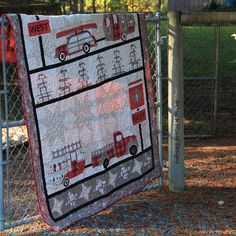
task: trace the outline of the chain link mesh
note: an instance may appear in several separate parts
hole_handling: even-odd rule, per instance
[[[236,32],[236,26],[220,26],[219,49],[216,44],[217,36],[215,26],[182,26],[182,33],[183,56],[184,76],[184,126],[185,136],[196,137],[216,135],[232,135],[236,133],[236,125],[233,121],[236,117],[234,105],[236,102],[235,90],[236,84],[236,72],[235,68],[236,58],[236,40],[229,36]],[[168,86],[167,79],[168,75],[167,66],[167,39],[162,46],[162,70],[163,84],[162,88],[163,100],[163,131],[166,136],[168,134],[167,129],[168,125],[167,121],[168,113]],[[167,31],[167,21],[162,21],[162,36],[166,35]],[[217,62],[219,67],[218,76],[216,79],[216,66]],[[219,62],[216,56],[217,50],[219,50]]]
[[[219,51],[220,57],[219,75],[218,90],[217,92],[218,98],[217,114],[216,125],[217,130],[216,134],[223,135],[231,136],[236,134],[236,111],[235,107],[236,101],[236,45],[236,38],[232,35],[236,33],[236,26],[227,26],[221,27],[220,34],[220,47]]]
[[[4,198],[5,208],[7,210],[6,214],[11,214],[11,221],[18,221],[38,214],[36,198],[34,188],[34,182],[32,172],[31,161],[29,155],[29,149],[27,131],[26,126],[21,125],[2,129],[3,139],[3,149],[4,159],[9,159],[10,161],[9,169],[5,168],[4,185],[5,193]],[[2,121],[5,122],[9,121],[12,122],[23,120],[24,114],[20,92],[19,82],[17,76],[17,64],[7,62],[6,67],[7,87],[8,93],[7,100],[8,118],[4,115]],[[6,113],[6,108],[4,102],[4,98],[1,101],[2,104],[1,109],[2,114]],[[2,75],[1,77],[1,90],[4,88]],[[7,148],[7,129],[8,129],[9,142]],[[7,28],[8,24],[4,24],[5,28]],[[6,45],[9,42],[5,42]],[[9,197],[10,199],[10,205],[9,202]],[[9,188],[7,187],[9,183]]]

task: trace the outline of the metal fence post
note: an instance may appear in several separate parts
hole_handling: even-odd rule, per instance
[[[156,90],[157,96],[156,94],[157,99],[158,109],[157,108],[158,124],[158,128],[159,132],[158,136],[159,140],[158,139],[159,149],[159,156],[161,167],[162,169],[163,165],[163,136],[162,117],[162,81],[161,62],[161,43],[160,24],[160,20],[161,20],[160,16],[160,12],[157,12],[156,15],[156,43],[157,41],[156,48],[156,72],[157,76],[156,81]],[[160,186],[163,186],[163,175],[160,179]]]
[[[0,96],[0,128],[0,160],[0,231],[4,229],[4,191],[3,172],[4,172],[3,167],[3,158],[2,141],[2,126],[1,111],[2,107],[1,106],[1,94]]]
[[[168,138],[169,172],[169,190],[176,192],[181,192],[185,190],[184,181],[184,146],[183,109],[183,63],[181,31],[181,12],[169,12],[168,15],[169,20],[168,39]]]
[[[214,79],[214,96],[213,115],[213,135],[217,135],[217,117],[218,99],[218,90],[219,72],[219,55],[220,37],[220,26],[215,26],[214,30],[214,34],[215,52],[215,62]]]
[[[4,213],[4,178],[3,180],[4,174],[4,161],[3,157],[2,138],[2,107],[1,103],[3,91],[0,91],[0,231],[4,229],[4,224],[5,220]],[[2,49],[1,47],[2,53],[2,69],[3,71],[2,74],[4,78],[6,76],[5,65],[5,57],[4,38],[4,23],[2,22],[0,22],[1,26],[1,32],[0,39],[2,43]]]
[[[0,37],[2,48],[1,47],[2,53],[2,72],[3,90],[0,90],[0,231],[5,229],[6,227],[5,223],[10,217],[10,188],[9,167],[10,162],[9,153],[9,138],[8,115],[8,99],[7,80],[6,61],[5,48],[5,44],[4,39],[6,38],[4,24],[8,23],[7,19],[6,19],[2,17],[0,19],[1,29],[1,33]],[[5,149],[6,158],[3,157],[3,146],[2,137],[3,139],[2,132],[2,128],[6,128],[6,151]],[[6,189],[7,195],[7,207],[5,210],[4,203],[4,199],[5,195],[4,192]],[[4,187],[4,177],[5,179],[4,171],[4,167],[6,167],[6,188],[5,190]],[[3,102],[5,113],[3,119],[2,106],[2,95],[3,97]],[[5,122],[3,122],[4,117],[5,118]]]

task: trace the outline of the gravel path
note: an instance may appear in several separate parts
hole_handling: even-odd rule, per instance
[[[44,235],[67,235],[65,236],[79,235],[83,236],[90,235],[136,235],[141,236],[162,235],[166,236],[171,235],[236,235],[236,138],[220,138],[216,139],[187,140],[185,149],[186,181],[186,191],[183,193],[173,193],[168,190],[168,186],[167,169],[165,172],[164,187],[159,189],[143,192],[140,194],[134,195],[114,205],[105,211],[87,219],[83,220],[61,233],[56,233],[51,230],[40,220],[2,232],[1,235]],[[167,147],[165,144],[164,150],[166,157]]]

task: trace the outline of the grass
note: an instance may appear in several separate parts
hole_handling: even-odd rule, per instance
[[[216,49],[215,42],[215,26],[191,26],[182,28],[183,51],[184,69],[184,77],[210,77],[214,76],[215,70],[215,53]],[[236,76],[235,63],[236,65],[236,40],[230,36],[236,32],[236,26],[221,26],[220,29],[220,36],[219,59],[219,71],[221,77],[225,76],[231,78]],[[162,72],[163,76],[167,76],[167,39],[165,39],[162,48]],[[155,29],[155,23],[149,23],[148,28],[149,40],[154,42],[155,38],[155,34],[153,33]],[[161,36],[166,36],[168,33],[167,22],[162,20],[161,25]],[[150,45],[151,51],[155,50],[154,49],[154,45]]]
[[[202,27],[198,26],[187,26],[182,28],[183,51],[184,71],[184,77],[209,77],[214,78],[215,72],[215,55],[216,51],[215,36],[215,26],[206,26]],[[185,80],[185,117],[189,122],[185,124],[186,133],[203,134],[208,134],[212,131],[213,102],[214,81],[209,80],[190,80]],[[234,26],[224,26],[220,27],[219,66],[219,80],[220,78],[219,90],[223,92],[223,87],[230,88],[235,88],[235,83],[236,71],[235,67],[236,59],[236,40],[230,36],[236,32],[236,25]],[[167,67],[168,63],[167,56],[167,39],[165,39],[161,48],[162,72],[162,77],[167,77]],[[166,133],[167,127],[167,86],[166,81],[163,84],[163,126]],[[148,26],[149,41],[155,41],[155,23],[149,23]],[[167,23],[166,21],[161,21],[161,36],[166,36],[168,32]],[[226,104],[223,106],[228,108],[232,101],[223,94],[220,94]],[[150,44],[150,51],[155,51],[154,44]],[[155,57],[151,56],[151,60],[154,65],[156,56]],[[219,100],[219,109],[223,104],[223,100]],[[225,119],[218,116],[219,123]],[[224,90],[227,94],[228,90]]]

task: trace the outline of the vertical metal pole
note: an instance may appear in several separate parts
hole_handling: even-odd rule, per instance
[[[181,26],[181,12],[169,12],[168,15],[169,20],[168,43],[168,139],[169,181],[169,190],[176,192],[181,192],[185,190],[184,181],[184,145],[183,106],[183,58],[182,49]]]
[[[80,0],[80,13],[84,13],[84,0]]]
[[[6,186],[7,196],[7,205],[8,213],[10,213],[10,172],[9,174],[10,168],[10,153],[9,146],[10,148],[9,135],[9,128],[7,125],[6,129],[6,178],[7,182]],[[8,94],[7,81],[6,66],[5,59],[4,57],[3,71],[3,75],[4,93],[4,100],[5,116],[5,120],[6,124],[8,124]],[[5,211],[5,215],[6,217],[6,213]]]
[[[107,10],[107,0],[104,0],[104,11],[106,14]]]
[[[4,229],[4,220],[5,222],[4,213],[4,179],[3,181],[4,173],[4,163],[3,158],[2,139],[2,112],[1,99],[2,94],[0,94],[0,231]],[[4,24],[5,23],[1,22],[1,37],[0,39],[2,43],[2,66],[3,74],[2,72],[3,78],[6,76],[5,63],[5,54],[4,35]]]
[[[3,187],[4,189],[3,176],[3,158],[2,141],[2,120],[0,120],[0,152],[0,230],[1,232],[4,228],[4,192]],[[1,110],[2,109],[1,102],[1,94],[0,97],[0,117],[1,115]]]
[[[92,7],[93,13],[96,13],[96,0],[92,0]]]
[[[156,25],[156,43],[157,41],[156,50],[156,76],[157,74],[156,83],[156,93],[158,108],[157,107],[158,126],[159,133],[158,134],[159,156],[161,167],[162,169],[163,165],[163,140],[162,121],[162,83],[161,60],[161,44],[160,25],[160,12],[157,12],[156,15],[157,22]],[[160,186],[163,186],[163,177],[161,177],[160,180]]]
[[[214,31],[215,50],[215,63],[214,80],[214,97],[213,114],[213,135],[217,135],[217,117],[218,99],[218,90],[219,72],[219,56],[220,38],[220,26],[215,26]]]

